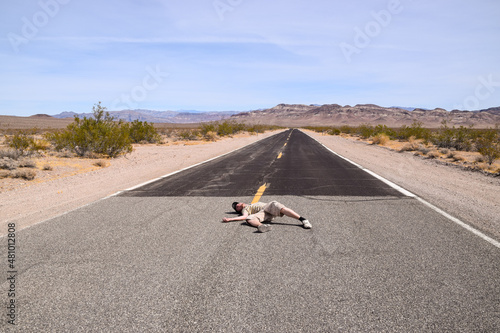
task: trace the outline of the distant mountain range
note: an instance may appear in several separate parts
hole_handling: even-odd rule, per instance
[[[177,111],[159,111],[138,109],[136,110],[108,111],[112,117],[118,120],[131,121],[137,120],[141,121],[145,121],[153,123],[194,123],[216,121],[228,118],[233,115],[239,112],[237,111],[201,111],[191,110],[183,111],[185,110]],[[91,117],[92,113],[63,112],[52,116],[56,118],[72,118],[76,116],[81,118],[86,117]]]
[[[439,108],[433,110],[409,107],[383,107],[372,104],[360,104],[355,106],[332,104],[319,105],[315,104],[308,105],[298,104],[280,104],[275,107],[244,112],[232,111],[198,111],[194,110],[164,111],[145,110],[141,109],[134,110],[108,111],[114,118],[129,121],[139,120],[154,123],[197,123],[229,119],[245,123],[277,125],[294,127],[305,126],[333,126],[369,124],[375,125],[380,124],[392,127],[399,127],[403,125],[410,125],[415,121],[421,122],[426,127],[439,127],[442,121],[446,120],[450,126],[466,126],[473,125],[477,128],[492,127],[500,123],[500,107],[474,111],[449,111]],[[64,112],[53,116],[54,118],[92,117],[91,113]]]
[[[435,128],[441,126],[441,121],[446,120],[450,126],[466,126],[473,125],[477,128],[488,128],[500,123],[500,107],[476,111],[461,111],[457,110],[449,111],[438,108],[431,110],[416,108],[388,107],[382,107],[372,104],[365,104],[353,106],[341,106],[337,104],[318,105],[286,104],[280,104],[272,108],[258,111],[243,112],[234,115],[230,118],[240,122],[260,124],[268,124],[286,126],[333,126],[369,124],[375,125],[380,124],[392,127],[399,127],[403,125],[410,125],[415,121],[421,122],[426,127]]]

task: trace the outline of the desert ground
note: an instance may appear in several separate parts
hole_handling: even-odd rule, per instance
[[[19,230],[107,197],[115,193],[229,152],[276,133],[275,131],[257,135],[239,135],[214,142],[175,142],[159,145],[135,145],[133,153],[114,159],[88,159],[47,156],[36,159],[36,178],[30,181],[10,178],[0,179],[1,235],[5,234],[7,222],[15,222]],[[500,187],[500,178],[480,172],[467,170],[436,159],[423,158],[411,152],[398,152],[397,147],[386,147],[375,145],[353,138],[325,135],[306,130],[304,131],[334,151],[397,184],[496,239],[500,239],[500,199],[498,195]]]

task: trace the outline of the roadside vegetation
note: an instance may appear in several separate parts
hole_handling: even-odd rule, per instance
[[[262,125],[247,125],[228,120],[198,124],[154,124],[137,120],[131,122],[119,121],[113,118],[99,102],[92,107],[93,117],[76,118],[63,129],[56,129],[52,128],[42,129],[34,128],[30,130],[9,128],[0,135],[0,179],[7,178],[17,178],[25,180],[32,180],[36,178],[38,170],[42,172],[51,172],[58,168],[53,166],[76,164],[60,160],[78,159],[94,168],[103,168],[110,165],[109,160],[132,152],[135,145],[148,144],[171,145],[190,145],[216,141],[222,138],[229,137],[242,133],[259,134],[279,127]]]
[[[230,120],[223,120],[214,122],[202,123],[198,128],[185,130],[176,133],[177,136],[183,140],[194,141],[216,141],[219,139],[226,137],[231,137],[234,135],[242,133],[248,133],[252,135],[256,135],[270,130],[274,130],[279,128],[278,126],[262,125],[247,125]]]
[[[500,175],[500,164],[495,162],[500,161],[500,129],[498,125],[494,128],[484,129],[476,129],[471,126],[450,127],[444,120],[438,129],[432,129],[424,128],[420,122],[415,122],[411,125],[398,128],[390,128],[385,125],[374,126],[370,125],[331,127],[307,127],[305,128],[328,135],[338,135],[355,137],[373,144],[384,146],[403,152],[412,152],[416,155],[431,159],[438,159],[446,163],[458,165],[468,169],[484,171],[493,174]]]

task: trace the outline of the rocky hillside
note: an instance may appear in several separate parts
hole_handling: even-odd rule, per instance
[[[267,124],[287,126],[332,126],[370,124],[374,125],[383,124],[392,127],[399,127],[403,125],[410,125],[415,121],[422,122],[425,127],[434,128],[441,126],[441,121],[446,120],[450,126],[464,126],[473,125],[477,128],[491,127],[500,124],[500,107],[477,111],[448,111],[438,108],[432,110],[418,109],[410,110],[397,107],[382,107],[370,104],[351,106],[341,106],[337,104],[318,105],[280,104],[270,109],[238,113],[230,118],[236,121],[255,124]]]

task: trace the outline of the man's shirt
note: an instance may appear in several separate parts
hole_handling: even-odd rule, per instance
[[[259,202],[249,205],[247,205],[242,211],[242,213],[246,212],[249,214],[247,215],[252,215],[262,211],[267,204],[266,203]]]

